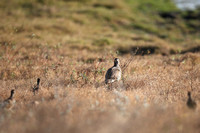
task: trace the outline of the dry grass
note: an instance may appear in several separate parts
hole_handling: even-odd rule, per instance
[[[1,101],[9,96],[9,90],[15,88],[16,92],[15,97],[16,103],[12,111],[1,110],[0,121],[1,132],[92,132],[184,132],[198,132],[200,123],[199,118],[199,107],[195,110],[190,110],[186,107],[187,91],[191,89],[191,80],[192,82],[192,96],[198,102],[200,98],[198,89],[200,77],[199,69],[200,55],[196,54],[175,55],[169,57],[165,57],[157,55],[151,56],[119,56],[123,66],[131,59],[133,59],[126,69],[123,72],[123,79],[126,90],[122,91],[112,90],[114,91],[108,91],[102,82],[104,81],[105,70],[113,64],[113,57],[115,54],[104,55],[89,53],[85,56],[84,49],[81,53],[81,57],[77,56],[70,57],[66,56],[60,57],[63,52],[52,51],[51,57],[45,58],[41,55],[36,54],[28,59],[23,59],[16,54],[9,66],[1,67],[2,79],[0,82],[1,86],[0,95]],[[41,88],[38,95],[34,96],[31,90],[31,86],[36,83],[36,77],[41,77]],[[7,60],[1,60],[2,64],[6,64]],[[42,49],[38,49],[42,53],[46,53]],[[31,65],[26,61],[32,61]],[[9,57],[11,55],[4,55]]]
[[[192,96],[198,103],[200,99],[200,93],[199,89],[200,83],[200,53],[190,53],[179,55],[173,55],[163,56],[159,55],[140,56],[122,55],[115,51],[119,48],[130,48],[137,45],[144,46],[158,46],[168,51],[172,48],[179,50],[183,49],[184,45],[174,45],[166,40],[148,33],[135,32],[131,25],[137,23],[144,22],[145,26],[149,22],[151,18],[146,18],[144,14],[139,17],[131,12],[126,3],[122,0],[118,2],[113,1],[106,3],[108,1],[101,2],[94,0],[81,0],[83,4],[72,2],[49,0],[32,0],[30,3],[24,0],[7,2],[5,0],[0,3],[0,17],[5,19],[0,19],[0,102],[9,97],[11,89],[15,89],[15,93],[14,98],[16,102],[12,110],[8,110],[0,109],[0,133],[9,133],[13,132],[18,133],[53,132],[83,132],[90,133],[97,132],[102,133],[139,132],[167,132],[198,133],[200,126],[199,105],[196,110],[191,110],[186,107],[187,95],[187,91],[192,91]],[[123,82],[122,90],[115,89],[111,91],[107,90],[107,86],[104,85],[104,78],[106,70],[113,65],[113,60],[116,56],[120,59],[123,72],[122,80]],[[38,77],[41,79],[41,86],[38,94],[34,96],[32,89]],[[199,45],[199,39],[187,39],[184,35],[184,44]],[[179,32],[175,33],[175,37],[179,36]]]

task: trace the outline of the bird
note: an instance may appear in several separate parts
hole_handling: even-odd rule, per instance
[[[195,109],[197,106],[196,102],[194,100],[193,101],[191,97],[191,93],[192,92],[188,91],[188,97],[187,104],[188,108],[193,109]]]
[[[36,90],[38,93],[40,81],[40,78],[37,78],[37,83],[33,88],[33,92],[35,96],[35,94]]]
[[[112,87],[112,83],[117,82],[121,79],[121,73],[120,62],[118,58],[115,58],[114,61],[114,65],[110,68],[107,70],[105,77],[105,84],[111,84]]]
[[[11,92],[10,97],[5,100],[1,103],[0,104],[0,108],[3,109],[11,109],[13,106],[14,100],[13,99],[14,91],[12,88]]]

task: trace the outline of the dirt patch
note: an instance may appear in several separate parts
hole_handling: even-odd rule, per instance
[[[178,11],[174,12],[160,12],[159,14],[162,18],[167,19],[171,19],[182,18],[186,20],[199,20],[200,18],[200,11],[199,10],[195,11],[187,10],[189,11],[179,12],[181,11],[177,12]]]
[[[123,47],[118,48],[119,53],[123,55],[126,54],[130,54],[134,53],[136,55],[150,55],[154,54],[169,55],[178,54],[193,53],[200,53],[200,46],[197,46],[191,47],[181,51],[181,53],[179,50],[173,49],[164,48],[156,46],[131,46],[133,47],[121,48]]]
[[[100,8],[102,8],[111,9],[109,10],[116,8],[114,5],[108,4],[104,4],[96,3],[92,6],[96,8],[102,7]]]
[[[141,56],[146,55],[157,54],[168,55],[169,52],[170,54],[169,50],[165,49],[165,50],[159,47],[155,46],[132,46],[134,47],[126,48],[118,48],[118,50],[123,56],[123,54],[134,53],[136,55],[143,55]]]
[[[182,51],[181,54],[189,53],[189,52],[193,53],[197,53],[200,52],[200,46],[194,46],[196,47],[192,47]]]
[[[197,11],[187,11],[184,15],[183,13],[183,18],[187,20],[199,20],[200,18],[200,11],[199,10]]]
[[[165,19],[175,19],[179,16],[177,15],[180,15],[180,12],[162,12],[158,14],[160,15],[160,16]]]

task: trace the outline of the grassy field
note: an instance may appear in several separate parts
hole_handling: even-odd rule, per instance
[[[15,100],[14,107],[10,110],[4,109],[0,109],[0,133],[8,133],[63,132],[107,133],[136,132],[140,133],[147,132],[187,133],[189,132],[198,133],[200,129],[200,109],[199,105],[195,110],[188,109],[186,105],[188,91],[192,91],[192,98],[198,103],[200,99],[200,93],[199,89],[200,83],[200,54],[198,53],[200,44],[199,20],[198,18],[199,10],[193,11],[181,11],[175,7],[173,3],[169,0],[104,0],[100,1],[94,0],[32,0],[28,1],[24,0],[1,0],[0,7],[0,102],[9,97],[11,89],[15,89],[14,100]],[[116,56],[120,59],[123,74],[122,79],[124,85],[119,87],[123,90],[116,89],[108,90],[106,85],[104,85],[104,77],[107,69],[113,65],[113,61]],[[41,78],[41,82],[40,89],[37,95],[33,94],[32,89],[38,77]],[[137,46],[140,49],[134,53]]]

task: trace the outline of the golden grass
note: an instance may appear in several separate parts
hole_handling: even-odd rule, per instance
[[[200,123],[199,118],[199,106],[194,110],[189,110],[186,105],[187,97],[187,91],[191,89],[191,80],[192,82],[192,96],[198,103],[199,97],[199,81],[200,77],[199,68],[200,54],[194,54],[176,55],[168,57],[164,57],[159,55],[149,56],[119,56],[123,66],[129,59],[133,58],[133,60],[123,72],[124,87],[128,90],[120,91],[116,90],[108,91],[103,83],[106,69],[113,65],[113,56],[118,56],[114,54],[104,55],[85,52],[84,50],[80,51],[80,55],[74,55],[72,58],[66,55],[61,58],[62,52],[52,51],[48,58],[43,55],[46,49],[38,49],[42,54],[35,54],[27,59],[22,59],[17,54],[13,59],[10,65],[6,67],[1,66],[1,86],[0,95],[1,101],[9,96],[9,90],[15,88],[16,92],[15,97],[16,103],[12,111],[1,110],[0,121],[1,132],[134,132],[198,132]],[[41,78],[41,88],[38,95],[34,96],[31,90],[31,86],[36,83],[37,76]],[[6,64],[8,61],[1,60],[2,64]],[[26,61],[32,61],[31,65]],[[5,57],[10,56],[5,54]],[[31,49],[29,53],[31,56]]]
[[[200,54],[195,54],[189,53],[181,55],[172,55],[164,56],[158,55],[141,56],[121,55],[117,51],[118,48],[130,48],[133,46],[158,46],[165,50],[176,49],[176,50],[183,49],[183,46],[171,44],[168,41],[151,34],[133,32],[135,29],[130,29],[131,23],[135,22],[132,18],[129,10],[123,1],[115,2],[102,2],[94,1],[84,4],[69,2],[62,4],[63,1],[45,6],[33,0],[35,8],[30,15],[31,10],[20,6],[17,4],[26,4],[22,6],[30,6],[31,2],[20,0],[20,2],[13,1],[10,3],[3,1],[0,6],[0,17],[5,19],[0,19],[0,102],[9,97],[11,89],[15,89],[14,99],[17,101],[11,111],[0,109],[0,133],[9,133],[13,132],[18,133],[53,132],[82,132],[91,133],[96,132],[100,133],[123,132],[173,132],[194,133],[199,132],[200,125],[199,116],[199,105],[196,110],[189,110],[186,105],[187,97],[187,91],[191,91],[194,99],[198,102],[200,99],[199,91],[200,81],[199,63],[200,65]],[[106,70],[112,66],[114,57],[119,57],[122,66],[123,74],[122,78],[123,84],[122,91],[115,89],[110,92],[104,84],[104,78]],[[33,95],[32,88],[38,77],[41,79],[40,89],[38,95]],[[188,39],[189,44],[199,45],[199,39],[194,40]],[[58,2],[53,0],[42,0],[39,2]],[[104,9],[102,5],[113,9]],[[16,4],[16,9],[11,8]],[[4,9],[2,5],[8,5]]]

